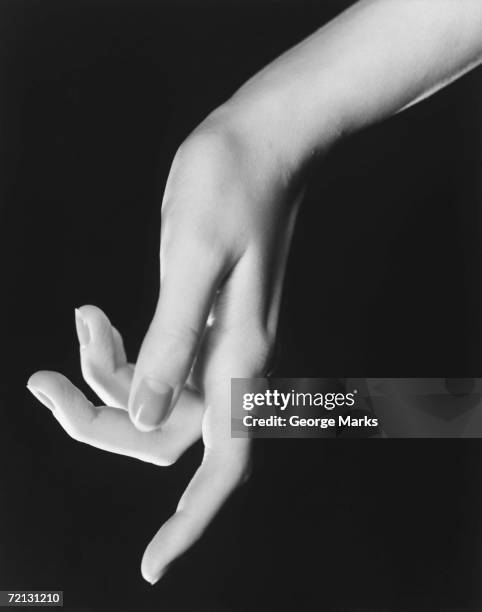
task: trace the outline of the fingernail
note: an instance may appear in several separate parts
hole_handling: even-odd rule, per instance
[[[80,345],[81,348],[85,348],[90,341],[90,333],[89,328],[85,322],[79,310],[75,308],[75,319],[76,329]]]
[[[47,395],[43,392],[31,386],[27,385],[27,388],[39,401],[53,412],[55,411],[55,407],[53,403]]]
[[[138,387],[134,398],[133,411],[136,423],[143,428],[150,430],[159,426],[168,414],[173,395],[173,388],[169,385],[152,378],[145,377],[141,382]]]

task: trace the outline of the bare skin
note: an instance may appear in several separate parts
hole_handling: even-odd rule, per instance
[[[173,516],[162,526],[145,551],[141,567],[144,578],[154,584],[171,562],[195,542],[229,495],[245,476],[249,465],[249,441],[230,438],[230,378],[260,376],[265,372],[274,343],[286,258],[303,186],[303,169],[345,135],[392,115],[434,92],[480,63],[482,59],[482,3],[478,0],[363,0],[263,69],[215,111],[186,139],[175,156],[163,198],[160,261],[161,290],[155,314],[134,366],[127,363],[120,336],[99,308],[84,305],[77,316],[83,377],[106,405],[96,409],[63,375],[52,372],[37,372],[29,379],[29,388],[54,414],[69,435],[77,440],[159,465],[170,464],[201,435],[205,446],[204,460],[185,491]]]

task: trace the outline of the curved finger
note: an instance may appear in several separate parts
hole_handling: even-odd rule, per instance
[[[126,409],[132,377],[132,366],[128,365],[121,335],[111,324],[110,320],[100,308],[92,305],[85,305],[75,310],[75,320],[80,349],[80,356],[81,368],[84,379],[104,403],[113,407]]]
[[[126,411],[122,411],[108,406],[97,408],[64,376],[56,372],[40,371],[31,376],[27,385],[30,391],[46,406],[50,409],[63,428],[73,439],[107,451],[128,456],[158,465],[171,465],[183,451],[200,436],[202,405],[198,397],[188,392],[183,393],[182,401],[175,421],[161,431],[142,433],[133,426]]]

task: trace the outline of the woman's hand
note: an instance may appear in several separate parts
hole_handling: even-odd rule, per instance
[[[139,354],[130,390],[129,413],[134,424],[144,432],[151,432],[174,418],[178,409],[176,403],[187,380],[200,394],[204,403],[202,430],[205,451],[203,461],[181,499],[177,511],[160,530],[147,549],[142,566],[143,575],[151,582],[158,578],[166,566],[197,539],[230,493],[244,479],[249,463],[249,441],[231,438],[231,378],[249,378],[264,375],[274,343],[284,270],[298,202],[295,173],[269,148],[269,143],[258,144],[258,139],[231,123],[229,113],[223,108],[207,119],[181,147],[174,160],[164,195],[160,247],[160,295],[154,317]]]
[[[169,465],[202,433],[205,449],[203,461],[182,497],[175,514],[161,527],[144,554],[141,573],[151,583],[157,581],[170,563],[195,542],[233,489],[245,478],[249,465],[249,440],[231,438],[231,377],[248,378],[265,375],[274,342],[285,264],[299,198],[294,177],[283,162],[269,151],[269,145],[257,146],[256,141],[226,127],[224,111],[220,110],[195,131],[179,149],[170,172],[162,208],[161,261],[161,289],[155,316],[145,338],[135,368],[127,362],[120,335],[100,309],[86,305],[76,312],[82,370],[85,380],[107,406],[95,408],[63,375],[40,371],[30,378],[28,388],[46,405],[71,437],[109,451],[131,456],[160,465]]]
[[[106,408],[97,411],[66,381],[53,374],[35,374],[29,384],[44,403],[53,403],[64,426],[75,436],[103,447],[143,458],[154,456],[157,443],[171,450],[167,455],[174,459],[180,448],[196,436],[196,417],[186,432],[175,424],[190,410],[192,396],[185,393],[187,379],[203,401],[202,432],[205,448],[204,460],[186,490],[173,517],[161,528],[144,554],[142,573],[151,583],[158,579],[168,564],[196,540],[234,487],[242,480],[248,466],[249,442],[230,438],[230,378],[259,376],[265,371],[273,345],[286,258],[301,190],[299,178],[303,168],[319,151],[323,152],[342,134],[352,132],[399,111],[426,96],[478,64],[482,58],[482,5],[475,0],[424,0],[412,1],[363,0],[266,67],[196,129],[180,148],[172,166],[163,202],[160,259],[161,289],[155,315],[142,346],[132,378],[125,364],[119,368],[132,426],[124,412]],[[99,380],[101,369],[93,368],[90,376],[101,396],[113,374]],[[109,391],[108,402],[123,405],[117,392]],[[113,421],[121,435],[112,439]]]

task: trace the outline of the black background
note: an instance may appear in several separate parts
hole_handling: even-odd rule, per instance
[[[88,302],[101,306],[124,334],[129,355],[133,360],[154,309],[158,286],[159,203],[171,160],[183,137],[255,71],[351,3],[339,1],[200,1],[0,1],[0,146],[2,321],[0,548],[0,589],[64,589],[66,607],[189,609],[195,610],[406,609],[480,608],[480,444],[478,440],[257,440],[255,448],[255,470],[251,482],[232,498],[202,540],[153,589],[140,578],[139,563],[145,544],[171,512],[200,457],[200,445],[190,450],[174,467],[160,469],[72,442],[24,386],[29,375],[39,368],[60,370],[86,391],[79,372],[73,308]],[[314,173],[300,218],[290,263],[280,327],[279,376],[480,376],[480,71],[475,71],[433,98],[341,144]]]

